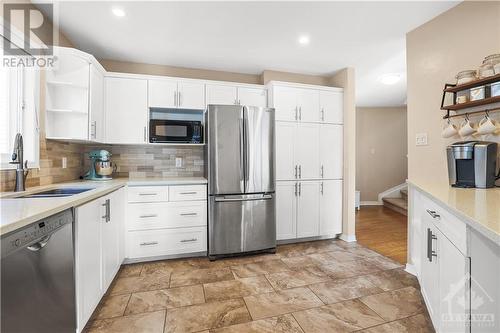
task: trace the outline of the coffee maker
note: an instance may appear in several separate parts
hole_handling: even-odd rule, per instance
[[[112,154],[105,150],[94,150],[90,152],[89,151],[88,156],[90,160],[90,169],[83,178],[87,180],[112,180],[111,174],[116,170],[116,165],[112,163],[110,159],[111,155]]]
[[[465,141],[454,143],[447,147],[447,155],[449,182],[451,186],[465,188],[490,188],[495,186],[496,174],[497,169],[496,165],[497,159],[497,143],[493,142],[479,141]]]

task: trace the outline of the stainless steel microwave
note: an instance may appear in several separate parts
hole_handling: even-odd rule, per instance
[[[203,130],[202,123],[198,121],[171,120],[155,119],[151,119],[149,129],[149,141],[152,143],[203,143]]]

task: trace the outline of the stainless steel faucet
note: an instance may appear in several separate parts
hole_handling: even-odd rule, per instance
[[[26,177],[28,176],[29,170],[27,166],[27,160],[23,163],[23,138],[21,133],[17,133],[14,144],[14,148],[10,164],[17,164],[16,173],[16,183],[14,191],[17,192],[21,191],[25,191],[25,185]]]

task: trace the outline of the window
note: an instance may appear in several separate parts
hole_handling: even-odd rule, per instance
[[[40,82],[38,70],[34,69],[0,67],[0,169],[11,169],[17,166],[10,163],[13,150],[14,139],[17,133],[23,134],[24,152],[24,160],[28,160],[28,168],[34,168],[39,167],[39,86]]]

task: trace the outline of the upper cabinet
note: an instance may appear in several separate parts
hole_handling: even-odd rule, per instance
[[[101,65],[90,55],[70,48],[55,48],[58,59],[53,70],[47,71],[46,78],[46,138],[51,139],[59,139],[71,141],[95,141],[100,142],[104,140],[103,105],[103,81],[105,72]]]
[[[263,87],[252,87],[236,86],[221,84],[207,84],[207,104],[242,105],[263,107],[267,107],[267,90]]]
[[[276,108],[276,121],[316,122],[342,124],[343,120],[343,93],[341,88],[300,85],[293,85],[288,83],[278,82],[270,82],[270,107]]]
[[[180,81],[157,79],[150,79],[148,82],[148,107],[165,108],[198,109],[205,109],[205,87],[204,83],[193,81]]]
[[[147,80],[134,78],[112,77],[105,77],[105,109],[106,131],[106,143],[131,144],[143,144],[147,142],[147,125],[148,103],[147,97],[148,85]]]

